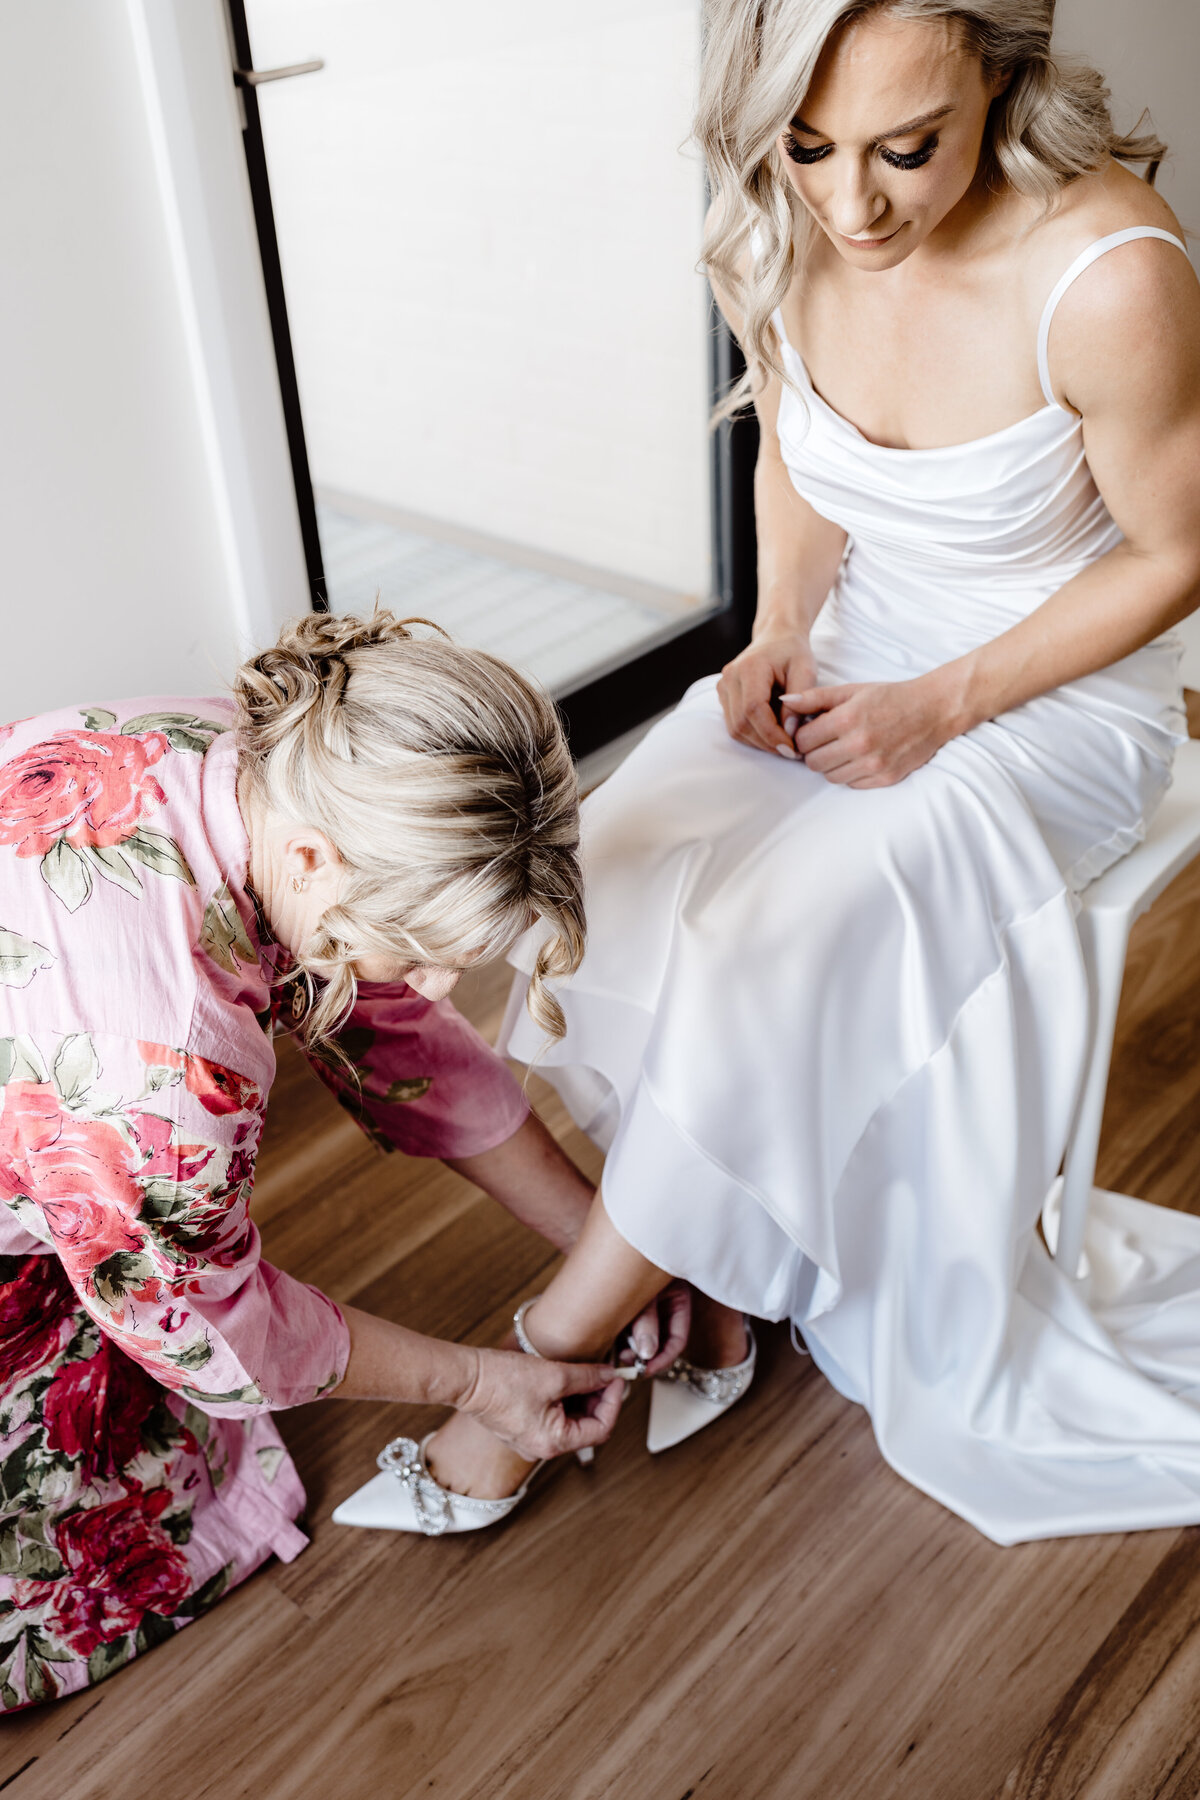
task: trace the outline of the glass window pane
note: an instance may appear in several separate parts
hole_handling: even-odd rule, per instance
[[[259,69],[323,55],[324,71],[257,89],[331,603],[357,609],[379,592],[389,606],[434,618],[462,638],[497,650],[563,692],[711,611],[706,285],[695,270],[704,202],[701,160],[687,143],[699,48],[699,0],[504,0],[466,0],[442,9],[418,0],[247,0],[254,59]]]

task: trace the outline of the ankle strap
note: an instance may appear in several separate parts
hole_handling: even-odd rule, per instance
[[[541,1359],[541,1354],[533,1344],[528,1335],[525,1325],[525,1318],[529,1310],[540,1296],[535,1295],[522,1302],[513,1316],[513,1328],[519,1347],[525,1354]]]

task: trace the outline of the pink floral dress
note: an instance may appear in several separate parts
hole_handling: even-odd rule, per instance
[[[347,1326],[331,1300],[263,1261],[248,1203],[274,1061],[271,1034],[302,997],[276,974],[277,958],[246,891],[247,841],[236,802],[236,745],[229,702],[156,699],[43,716],[0,729],[0,1704],[5,1710],[57,1697],[101,1679],[193,1618],[273,1554],[291,1560],[307,1543],[296,1522],[305,1494],[270,1413],[324,1396],[342,1380],[349,1351]],[[362,1079],[358,1091],[327,1065],[318,1069],[378,1143],[421,1155],[469,1155],[504,1141],[524,1120],[527,1105],[504,1065],[447,1002],[431,1005],[405,986],[366,986],[341,1038]]]

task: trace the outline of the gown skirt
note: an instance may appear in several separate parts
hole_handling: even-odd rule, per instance
[[[1087,984],[1076,927],[1077,889],[1137,841],[1169,780],[1170,730],[1118,730],[1110,704],[1127,674],[1135,687],[1172,680],[1177,648],[1164,639],[1108,673],[1043,697],[946,745],[930,763],[893,787],[856,791],[731,740],[711,680],[700,681],[583,808],[590,946],[580,971],[560,992],[568,1035],[548,1049],[521,1010],[525,981],[518,977],[501,1041],[558,1086],[576,1120],[608,1153],[601,1192],[615,1227],[648,1259],[727,1305],[767,1319],[794,1321],[817,1364],[843,1394],[868,1408],[881,1452],[895,1470],[998,1542],[1200,1521],[1200,1220],[1115,1196],[1097,1197],[1089,1227],[1085,1278],[1072,1283],[1052,1261],[1037,1228],[1069,1135],[1089,1030]],[[836,596],[819,650],[825,680],[865,679],[870,662],[839,627]],[[512,958],[528,974],[539,939],[531,932]]]

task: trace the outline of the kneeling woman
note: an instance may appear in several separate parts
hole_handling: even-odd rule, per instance
[[[371,621],[309,617],[239,673],[234,702],[163,699],[47,715],[0,728],[0,1466],[4,1508],[0,1617],[0,1694],[7,1709],[78,1690],[169,1635],[274,1554],[290,1560],[302,1547],[303,1490],[270,1413],[324,1396],[445,1403],[474,1415],[531,1459],[600,1442],[614,1424],[619,1396],[610,1373],[440,1342],[331,1300],[263,1261],[248,1202],[273,1066],[272,1029],[293,1027],[324,1077],[383,1145],[449,1160],[562,1245],[575,1236],[591,1193],[536,1123],[506,1067],[444,999],[463,963],[500,954],[537,917],[550,934],[530,1007],[553,1032],[559,1019],[543,980],[574,967],[584,946],[574,772],[551,704],[503,664],[377,614]]]

